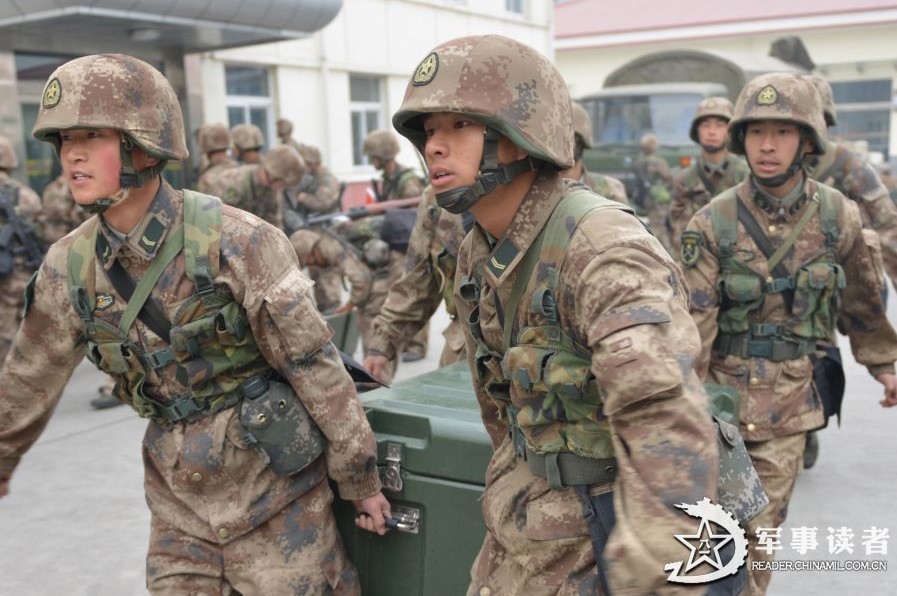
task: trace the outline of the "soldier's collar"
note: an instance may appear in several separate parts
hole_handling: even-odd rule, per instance
[[[98,252],[102,257],[104,269],[109,267],[125,245],[133,252],[147,260],[154,258],[163,243],[172,224],[176,219],[180,211],[179,203],[174,200],[177,193],[164,179],[146,214],[130,232],[124,235],[115,232],[103,221],[97,240]]]
[[[806,193],[807,179],[804,175],[802,179],[785,197],[779,198],[769,193],[758,185],[751,179],[751,187],[753,191],[752,199],[755,205],[770,216],[776,216],[783,215],[790,218],[802,208],[807,200],[807,191]]]
[[[730,163],[727,155],[720,163],[713,163],[707,160],[702,156],[699,156],[699,167],[702,167],[707,174],[724,173],[728,168]]]

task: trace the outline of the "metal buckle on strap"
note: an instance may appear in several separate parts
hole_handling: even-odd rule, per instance
[[[171,349],[169,348],[166,348],[145,354],[143,357],[147,365],[154,369],[158,369],[163,367],[170,363],[175,362],[176,360]]]
[[[766,293],[779,293],[787,290],[791,290],[795,288],[795,280],[793,276],[782,278],[777,278],[770,281],[766,282]]]
[[[785,330],[784,325],[768,323],[758,323],[751,326],[753,336],[773,337],[780,338]]]
[[[203,408],[191,397],[182,397],[170,403],[158,406],[159,413],[162,417],[171,422],[179,422],[198,412],[202,411]]]

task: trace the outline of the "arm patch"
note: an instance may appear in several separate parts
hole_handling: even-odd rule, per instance
[[[694,231],[686,231],[682,233],[680,248],[680,261],[684,268],[688,268],[693,267],[700,259],[703,243],[703,236],[700,232]]]

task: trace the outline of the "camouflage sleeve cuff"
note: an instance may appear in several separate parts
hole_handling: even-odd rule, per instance
[[[866,366],[871,376],[875,378],[879,375],[884,374],[895,374],[895,363],[889,363],[887,364],[872,365]]]
[[[376,327],[375,328],[370,339],[367,350],[368,354],[378,354],[387,358],[387,360],[392,360],[396,358],[397,351],[388,337],[378,333]]]
[[[364,474],[354,481],[338,482],[338,489],[340,497],[345,500],[357,500],[369,497],[381,490],[382,486],[377,470]]]
[[[17,466],[20,459],[19,457],[8,457],[6,458],[0,459],[0,476],[10,476]]]

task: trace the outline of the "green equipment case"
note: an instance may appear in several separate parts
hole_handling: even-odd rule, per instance
[[[399,528],[382,537],[354,527],[355,510],[350,503],[337,500],[335,507],[338,525],[349,555],[359,570],[363,594],[367,596],[454,596],[465,593],[469,582],[469,571],[482,543],[485,532],[479,500],[483,491],[486,468],[492,452],[491,443],[482,423],[467,364],[462,362],[360,395],[378,442],[378,458],[385,496],[390,500]]]

